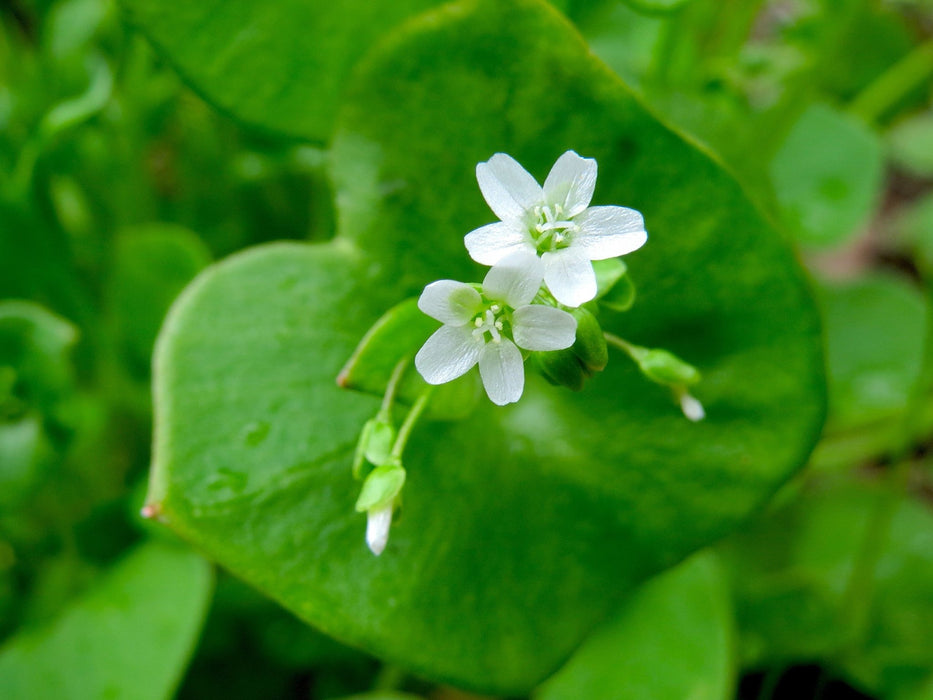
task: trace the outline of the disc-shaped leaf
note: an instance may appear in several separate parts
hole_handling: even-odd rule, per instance
[[[704,552],[647,582],[621,606],[619,610],[587,640],[564,667],[535,693],[536,700],[597,700],[623,698],[722,700],[732,697],[735,679],[734,658],[734,623],[725,575],[712,552]]]
[[[140,546],[54,621],[44,627],[22,632],[10,640],[0,652],[0,696],[7,698],[137,698],[141,700],[161,700],[172,695],[193,649],[209,603],[213,577],[207,561],[192,552],[158,542]]]
[[[710,158],[657,121],[592,55],[565,19],[541,1],[465,2],[425,15],[373,51],[349,88],[332,155],[342,233],[332,245],[275,245],[238,256],[205,272],[176,305],[162,333],[156,362],[157,442],[151,496],[171,525],[232,570],[321,629],[424,675],[496,692],[523,693],[550,673],[636,583],[734,528],[796,470],[808,454],[823,417],[824,391],[817,317],[794,258],[728,175]],[[484,400],[464,421],[422,423],[414,430],[403,460],[408,476],[387,549],[376,559],[364,544],[365,517],[352,511],[359,487],[349,472],[359,430],[378,410],[378,398],[337,388],[336,376],[365,332],[387,308],[439,278],[479,281],[483,273],[467,259],[462,236],[492,218],[476,186],[472,169],[497,151],[510,152],[542,180],[550,164],[569,147],[600,162],[595,204],[630,205],[645,213],[650,242],[626,260],[640,294],[631,312],[604,318],[605,327],[643,346],[668,348],[699,368],[705,379],[694,389],[707,408],[708,420],[689,424],[664,388],[648,383],[621,354],[578,395],[529,377],[520,403],[501,409]]]
[[[389,1],[347,0],[337,3],[296,0],[207,0],[195,3],[178,3],[171,0],[124,0],[125,15],[201,94],[221,109],[250,124],[319,142],[328,138],[342,88],[353,65],[382,34],[406,18],[439,3],[439,0],[395,0]]]

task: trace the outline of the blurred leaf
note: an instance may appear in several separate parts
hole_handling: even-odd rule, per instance
[[[731,572],[745,664],[753,665],[804,662],[827,662],[861,687],[881,697],[892,697],[923,682],[933,670],[933,599],[929,595],[933,582],[933,515],[926,504],[894,496],[888,489],[874,485],[851,483],[811,491],[760,520],[755,526],[727,541],[720,549]],[[877,558],[858,584],[863,595],[852,597],[850,587],[857,560],[866,556],[866,547],[880,545]],[[879,538],[867,546],[867,538]],[[863,629],[859,620],[866,615]]]
[[[910,283],[892,275],[876,273],[850,282],[820,285],[818,297],[824,313],[829,375],[831,426],[837,430],[863,428],[874,421],[903,414],[923,366],[928,308],[923,294]],[[883,339],[883,342],[869,342],[870,339]]]
[[[640,13],[623,2],[610,1],[606,2],[584,2],[582,7],[571,15],[593,52],[627,82],[637,87],[649,69],[661,35],[663,22],[661,18]]]
[[[887,139],[891,158],[895,164],[903,168],[912,174],[921,177],[928,177],[933,176],[933,113],[928,112],[913,116],[899,123],[888,132]]]
[[[303,0],[208,0],[192,4],[180,4],[171,0],[122,0],[126,16],[200,93],[223,110],[247,123],[313,141],[326,141],[330,134],[339,98],[353,66],[369,47],[394,26],[418,12],[439,4],[441,0],[395,0],[388,2],[349,0],[340,3],[310,2]]]
[[[30,406],[42,411],[51,411],[55,403],[71,389],[73,378],[69,353],[77,339],[78,331],[72,324],[31,301],[0,300],[0,367],[7,367],[13,371],[11,390],[7,400],[21,400],[23,408]],[[0,420],[4,411],[0,404]]]
[[[149,224],[123,230],[115,241],[112,278],[110,288],[110,301],[119,335],[133,365],[142,376],[148,377],[153,345],[168,308],[188,282],[210,262],[210,253],[202,241],[192,232],[182,227],[168,224]]]
[[[53,107],[44,117],[39,128],[41,138],[48,140],[65,130],[74,127],[102,110],[110,99],[113,87],[113,78],[110,67],[102,57],[93,54],[86,62],[89,80],[87,89],[82,94],[61,102]]]
[[[771,176],[783,219],[790,231],[801,244],[813,246],[826,246],[839,244],[858,231],[877,206],[881,191],[883,170],[882,149],[876,135],[862,123],[827,106],[816,104],[807,109],[794,126],[769,166]]]
[[[536,700],[613,700],[617,698],[642,698],[680,700],[726,700],[732,696],[735,681],[732,610],[725,578],[714,554],[705,552],[648,581],[627,598],[613,617],[588,638],[567,664],[535,693]]]
[[[14,422],[0,422],[0,505],[6,508],[12,507],[29,492],[30,488],[38,481],[43,460],[48,449],[42,432],[41,421],[34,415],[27,415]]]
[[[202,624],[212,585],[212,575],[209,565],[194,553],[161,543],[141,545],[51,624],[39,629],[20,632],[0,652],[0,694],[5,698],[124,698],[136,700],[169,698],[184,669]]]
[[[100,27],[112,6],[107,0],[65,0],[54,3],[45,19],[43,30],[43,42],[53,57],[60,60],[72,57],[74,53],[88,44]]]
[[[395,691],[371,691],[373,692],[344,697],[339,700],[419,700],[421,696],[417,696],[412,694]]]
[[[623,0],[624,3],[630,6],[634,10],[650,14],[657,13],[661,14],[671,12],[678,10],[692,0]]]
[[[348,89],[332,157],[342,235],[330,245],[269,245],[237,256],[202,273],[171,311],[156,351],[156,447],[150,495],[172,527],[255,586],[328,633],[423,675],[499,692],[523,693],[552,671],[615,605],[612,597],[736,527],[805,461],[823,419],[824,392],[818,318],[794,257],[718,164],[657,121],[593,56],[567,21],[541,1],[469,2],[425,15],[376,49]],[[475,164],[498,151],[510,152],[540,177],[562,151],[572,147],[599,160],[601,173],[594,202],[631,205],[644,212],[652,242],[627,260],[641,296],[625,317],[606,318],[606,327],[639,343],[667,348],[699,367],[705,379],[696,389],[710,416],[700,424],[687,423],[666,391],[649,384],[619,355],[585,391],[572,395],[530,375],[521,403],[503,410],[483,401],[466,421],[418,425],[407,448],[404,510],[381,557],[372,557],[364,543],[365,518],[352,512],[358,488],[349,470],[357,436],[379,400],[337,388],[334,380],[361,337],[385,310],[437,278],[475,280],[479,273],[463,251],[463,233],[492,219],[474,181]]]

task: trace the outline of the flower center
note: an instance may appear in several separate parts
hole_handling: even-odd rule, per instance
[[[486,341],[485,334],[489,333],[493,342],[498,343],[502,340],[502,333],[504,326],[502,309],[499,304],[493,304],[483,312],[476,316],[473,322],[474,328],[473,332],[473,337],[484,342]]]
[[[538,253],[542,253],[568,247],[571,241],[572,235],[580,228],[572,221],[564,218],[564,212],[562,206],[558,205],[540,205],[535,207],[534,212],[538,222],[534,226],[531,232]]]

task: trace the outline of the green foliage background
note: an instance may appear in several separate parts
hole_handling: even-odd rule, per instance
[[[0,8],[0,638],[0,697],[461,698],[468,692],[549,700],[580,698],[872,697],[917,700],[933,697],[933,545],[928,448],[933,429],[929,302],[933,243],[933,7],[921,1],[621,0],[396,2],[14,0]],[[406,462],[405,508],[380,559],[366,551],[349,466],[356,435],[379,401],[333,383],[363,333],[384,311],[437,278],[479,279],[462,246],[462,234],[490,220],[471,168],[497,151],[509,152],[540,179],[567,148],[599,160],[596,203],[629,205],[645,213],[650,243],[625,259],[639,289],[633,310],[601,317],[604,327],[640,343],[668,347],[700,367],[707,421],[689,425],[659,387],[649,385],[619,356],[578,395],[532,380],[520,405],[505,410],[460,399],[416,430]]]

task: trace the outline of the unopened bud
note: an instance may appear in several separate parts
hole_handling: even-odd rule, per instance
[[[604,369],[608,363],[608,348],[602,328],[594,315],[585,308],[581,307],[570,311],[577,322],[576,340],[570,349],[579,359],[585,373],[589,376]]]
[[[396,429],[388,419],[378,416],[364,423],[356,449],[352,469],[353,476],[357,479],[361,478],[364,461],[377,465],[389,462],[391,452],[396,436]]]
[[[531,357],[535,367],[552,384],[565,387],[575,391],[580,391],[584,387],[587,375],[579,359],[571,348],[563,350],[532,353]]]
[[[689,386],[698,382],[701,378],[698,370],[666,350],[638,348],[632,354],[644,375],[656,383],[672,386]]]
[[[356,512],[363,512],[381,508],[394,502],[403,487],[406,477],[406,470],[399,463],[381,465],[373,470],[367,477],[363,484],[361,491],[355,506]]]
[[[691,421],[696,422],[705,419],[705,411],[700,401],[683,389],[679,395],[679,400],[682,411],[685,417]]]
[[[368,511],[367,518],[366,541],[369,548],[375,556],[379,556],[384,550],[387,545],[394,507],[391,503],[389,505]]]

